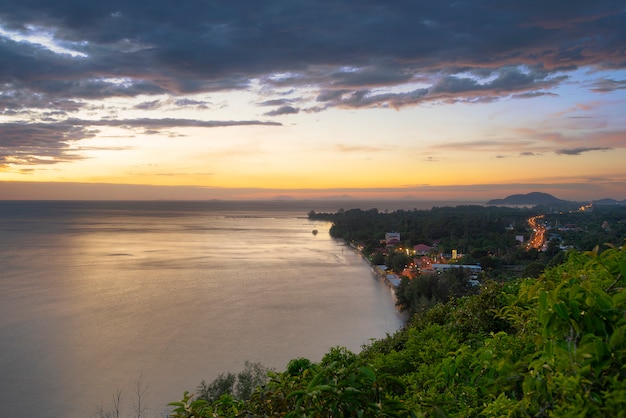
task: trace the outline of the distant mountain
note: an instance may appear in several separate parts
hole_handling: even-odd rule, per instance
[[[525,194],[517,194],[511,195],[503,199],[494,199],[487,202],[488,205],[552,205],[573,204],[571,202],[559,199],[547,193],[537,192],[532,192]]]

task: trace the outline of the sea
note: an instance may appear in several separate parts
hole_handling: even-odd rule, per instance
[[[341,346],[358,353],[363,345],[399,330],[407,318],[396,308],[393,290],[374,274],[366,261],[351,247],[329,235],[330,223],[307,219],[308,211],[327,212],[353,208],[386,210],[431,208],[436,202],[245,201],[0,201],[0,417],[78,418],[97,417],[119,413],[119,417],[165,417],[171,410],[167,403],[180,400],[185,390],[193,393],[202,380],[210,382],[222,373],[242,371],[247,360],[281,372],[291,359],[303,357],[318,362],[331,347]]]

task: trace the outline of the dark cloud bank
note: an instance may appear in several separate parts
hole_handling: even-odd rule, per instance
[[[246,89],[254,80],[271,90],[294,91],[301,87],[317,92],[311,100],[272,99],[258,105],[276,107],[262,112],[266,117],[283,117],[303,111],[318,112],[331,107],[356,108],[382,106],[399,108],[427,102],[484,102],[506,97],[533,97],[550,94],[549,90],[567,80],[567,72],[582,67],[619,70],[626,67],[626,15],[624,1],[554,0],[501,1],[497,0],[453,1],[353,1],[307,0],[174,2],[169,0],[110,0],[105,2],[21,0],[3,0],[0,9],[0,28],[10,34],[27,34],[35,28],[53,34],[57,44],[74,53],[59,53],[39,45],[19,41],[13,36],[0,36],[0,111],[16,120],[0,127],[0,163],[26,161],[34,155],[65,159],[68,141],[92,136],[103,125],[131,126],[152,129],[167,126],[222,126],[271,123],[267,121],[231,121],[139,120],[80,122],[69,117],[93,100],[115,97],[128,98],[161,94],[170,95],[177,106],[207,106],[205,102],[188,98],[191,94]],[[592,84],[591,90],[601,93],[625,88],[624,80],[602,79]],[[136,106],[141,110],[157,109],[163,104],[149,99]],[[395,86],[410,86],[397,93],[384,90]]]

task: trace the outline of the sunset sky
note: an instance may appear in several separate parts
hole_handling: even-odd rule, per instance
[[[118,0],[99,1],[0,0],[0,199],[211,199],[324,198],[342,196],[356,198],[482,200],[535,191],[548,192],[560,198],[579,201],[601,198],[626,199],[626,4],[623,0],[431,1],[270,0],[266,1]]]

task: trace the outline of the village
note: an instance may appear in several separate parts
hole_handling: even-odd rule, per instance
[[[440,274],[448,269],[461,268],[465,269],[469,272],[471,285],[479,285],[478,277],[482,270],[480,264],[459,264],[458,261],[463,255],[454,250],[450,254],[438,253],[436,240],[433,246],[429,246],[425,244],[419,244],[415,245],[411,248],[405,248],[402,246],[401,237],[399,232],[389,232],[385,234],[385,239],[380,242],[385,245],[380,252],[387,256],[391,252],[404,253],[413,260],[398,274],[390,269],[384,264],[372,264],[373,271],[380,277],[392,288],[398,287],[403,277],[410,279],[415,279],[421,274]],[[357,248],[359,251],[363,249]]]

